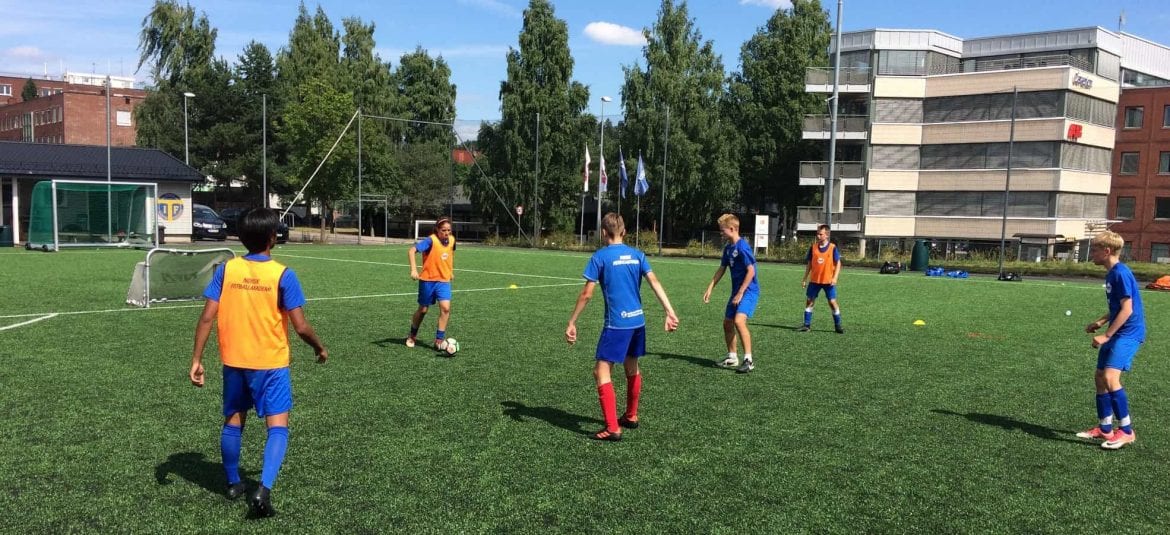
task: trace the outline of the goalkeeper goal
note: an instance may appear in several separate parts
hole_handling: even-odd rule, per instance
[[[200,299],[216,268],[236,256],[232,249],[222,248],[195,250],[187,250],[156,248],[147,253],[145,261],[136,264],[126,301],[130,305],[147,308],[153,303],[172,301],[187,301]]]
[[[25,248],[57,251],[64,247],[157,247],[158,223],[156,209],[157,185],[153,183],[73,181],[65,180],[36,182],[31,195],[29,233]]]

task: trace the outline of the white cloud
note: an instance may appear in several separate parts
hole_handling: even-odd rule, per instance
[[[792,4],[790,0],[739,0],[739,5],[749,5],[767,7],[774,10],[779,9],[787,9],[792,7]]]
[[[608,45],[629,46],[642,46],[646,45],[646,40],[642,32],[629,27],[607,22],[592,22],[587,24],[584,30],[584,34],[596,42]]]
[[[521,11],[514,7],[498,0],[458,0],[458,4],[477,8],[488,11],[510,18],[520,18],[522,15]]]
[[[15,60],[42,60],[48,57],[46,53],[37,47],[33,46],[17,46],[0,52],[0,57]]]

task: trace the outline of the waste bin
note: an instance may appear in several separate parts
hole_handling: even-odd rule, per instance
[[[12,227],[8,226],[0,226],[0,247],[14,247],[14,240],[12,232]]]
[[[909,269],[912,271],[925,271],[929,263],[929,248],[926,240],[916,240],[912,251],[912,255]]]
[[[158,244],[160,245],[165,244],[166,228],[165,226],[159,225],[158,228]]]

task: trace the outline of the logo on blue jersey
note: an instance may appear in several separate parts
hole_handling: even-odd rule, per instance
[[[1107,282],[1105,284],[1105,291],[1107,295],[1111,294],[1112,292],[1112,287],[1111,283]]]
[[[639,309],[640,310],[628,311],[621,311],[620,314],[622,318],[638,317],[643,315],[643,310]]]

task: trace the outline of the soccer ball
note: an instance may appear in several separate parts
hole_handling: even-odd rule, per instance
[[[459,350],[459,343],[456,339],[452,338],[446,338],[439,346],[438,350],[446,352],[450,356],[454,356]]]

